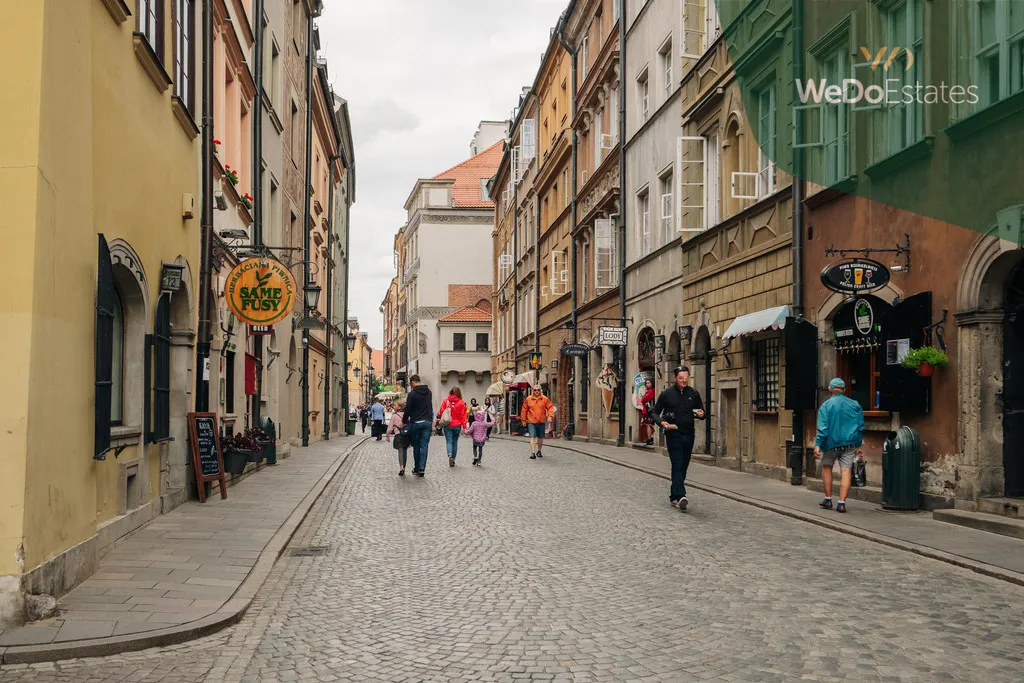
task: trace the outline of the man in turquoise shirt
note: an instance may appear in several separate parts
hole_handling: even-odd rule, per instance
[[[819,506],[825,509],[832,509],[833,464],[838,459],[841,471],[840,497],[836,507],[837,512],[846,513],[846,498],[852,484],[852,468],[854,459],[862,457],[862,434],[864,427],[864,418],[863,411],[859,403],[844,395],[845,383],[841,378],[833,378],[829,385],[831,397],[823,403],[818,412],[817,433],[815,444],[815,456],[821,460],[825,497]]]

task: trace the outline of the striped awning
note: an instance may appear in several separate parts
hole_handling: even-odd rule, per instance
[[[790,314],[790,309],[788,305],[780,306],[737,317],[729,327],[723,336],[725,340],[765,331],[770,329],[775,330],[783,329]]]

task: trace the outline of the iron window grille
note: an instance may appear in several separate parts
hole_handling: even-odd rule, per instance
[[[755,410],[762,412],[778,412],[779,408],[780,345],[778,337],[773,337],[754,341],[755,380],[756,397],[755,402]]]

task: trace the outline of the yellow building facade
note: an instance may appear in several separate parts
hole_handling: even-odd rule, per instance
[[[187,497],[188,462],[184,417],[191,399],[199,220],[193,196],[198,186],[197,93],[193,53],[177,55],[177,45],[198,45],[196,17],[126,15],[122,3],[103,0],[39,0],[0,4],[0,63],[7,72],[0,99],[7,120],[0,130],[0,193],[5,207],[0,219],[7,246],[0,257],[11,294],[0,307],[5,333],[0,344],[0,375],[3,379],[0,479],[0,626],[21,622],[24,591],[61,595],[95,570],[100,549]],[[183,275],[180,287],[161,279],[166,264]],[[145,365],[157,357],[158,392]]]

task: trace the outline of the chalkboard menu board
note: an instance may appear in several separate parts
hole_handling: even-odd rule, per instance
[[[220,481],[221,499],[226,498],[226,485],[224,477],[223,459],[220,444],[216,413],[189,413],[188,418],[190,442],[200,501],[205,503],[205,482]]]

